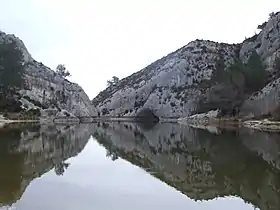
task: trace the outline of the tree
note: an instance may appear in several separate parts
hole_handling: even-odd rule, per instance
[[[71,76],[70,72],[67,70],[66,69],[65,65],[63,64],[59,64],[56,68],[56,70],[57,74],[64,78]]]
[[[228,68],[230,69],[226,72],[226,76],[225,79],[229,85],[235,88],[241,88],[241,89],[245,86],[246,82],[246,78],[244,74],[245,70],[246,72],[246,67],[242,62],[242,61],[238,59]]]
[[[103,116],[107,114],[109,114],[109,112],[107,108],[103,108],[101,111]]]
[[[64,174],[65,171],[69,166],[71,164],[67,163],[66,163],[62,161],[62,162],[59,163],[55,165],[54,169],[56,174],[56,175],[60,176]]]
[[[269,15],[269,18],[272,19],[273,17],[274,15],[275,17],[275,13],[273,12],[272,11]]]
[[[267,78],[268,75],[263,66],[260,55],[255,51],[253,51],[248,61],[244,72],[246,79],[246,85],[250,90],[254,91],[258,90],[264,86],[266,82]]]
[[[114,161],[118,159],[118,154],[116,148],[112,145],[110,145],[106,152],[106,157],[110,157],[112,161]]]
[[[14,42],[10,42],[12,43],[4,43],[0,44],[0,81],[1,93],[5,95],[5,94],[9,93],[14,90],[21,87],[24,83],[23,74],[24,76],[24,68],[23,57],[22,52],[18,49],[16,43]]]
[[[118,77],[114,76],[113,76],[111,80],[107,80],[107,86],[110,86],[118,84],[120,80],[119,79]]]
[[[112,77],[114,83],[116,84],[119,83],[119,78],[115,76]]]
[[[257,29],[263,30],[267,24],[267,22],[262,23],[264,24],[258,25]]]
[[[226,66],[225,65],[223,56],[220,56],[216,62],[215,65],[215,70],[213,71],[212,80],[216,82],[219,82],[223,80],[224,78],[225,70]]]

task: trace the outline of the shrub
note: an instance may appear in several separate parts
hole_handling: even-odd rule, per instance
[[[265,85],[267,78],[267,73],[264,68],[262,64],[260,56],[258,55],[256,51],[253,51],[244,70],[244,74],[246,79],[246,87],[253,91],[259,90],[261,88]]]
[[[280,57],[277,56],[275,59],[274,64],[274,68],[279,71],[280,71]]]
[[[141,107],[145,104],[145,101],[141,100],[139,101],[135,101],[134,106],[135,109],[137,109]]]
[[[64,111],[63,113],[66,117],[70,117],[70,114],[68,112]]]
[[[158,122],[159,120],[159,118],[155,115],[151,109],[146,108],[144,109],[143,109],[138,113],[136,117],[140,119],[142,120],[140,121],[149,122]]]
[[[264,24],[258,25],[257,29],[261,29],[260,30],[264,29],[267,24],[267,22],[262,23]]]
[[[245,42],[252,42],[256,41],[256,40],[258,36],[258,34],[255,34],[255,35],[249,38],[245,38]]]
[[[109,114],[109,112],[107,108],[103,108],[101,111],[103,116],[104,115]]]

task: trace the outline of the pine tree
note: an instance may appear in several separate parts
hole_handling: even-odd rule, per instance
[[[65,65],[63,64],[59,64],[56,69],[57,74],[64,78],[71,76],[70,72],[67,70],[66,69]]]
[[[120,80],[119,79],[118,77],[114,76],[113,76],[111,80],[107,80],[107,86],[112,86],[118,84]]]

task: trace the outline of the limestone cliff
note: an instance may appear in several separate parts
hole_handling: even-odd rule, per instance
[[[102,91],[93,100],[93,105],[97,107],[102,115],[106,115],[135,116],[142,108],[149,108],[157,115],[161,117],[181,117],[203,111],[207,111],[218,108],[216,105],[219,104],[219,108],[229,109],[238,108],[243,116],[255,116],[268,114],[278,107],[279,95],[279,81],[280,63],[277,67],[277,58],[279,61],[280,38],[279,34],[280,30],[280,13],[270,14],[269,20],[257,28],[261,29],[259,33],[239,44],[231,44],[219,43],[203,40],[196,40],[160,59],[138,72],[137,72]],[[228,67],[238,60],[245,65],[252,52],[256,52],[260,58],[264,68],[270,77],[265,82],[263,90],[255,93],[237,90],[235,87],[230,87],[221,84],[217,84],[213,80],[214,73],[217,72],[217,64],[220,58],[223,57],[223,71],[230,71]],[[235,77],[236,86],[242,85],[244,78],[240,77]],[[203,102],[211,102],[211,106],[203,110],[200,109]]]
[[[13,35],[7,34],[0,32],[0,44],[6,42],[15,42],[17,47],[21,52],[23,56],[23,60],[25,69],[25,88],[20,91],[20,101],[27,109],[32,108],[38,108],[41,110],[48,108],[54,103],[58,109],[64,109],[76,116],[91,116],[96,114],[95,110],[93,106],[91,106],[91,102],[86,94],[81,87],[77,84],[71,82],[64,78],[60,76],[54,71],[33,59],[23,43],[20,39]]]
[[[153,110],[156,115],[166,117],[176,117],[188,115],[197,108],[197,104],[204,92],[199,84],[206,80],[209,80],[215,68],[215,63],[219,58],[220,53],[225,54],[225,61],[226,65],[232,63],[238,52],[238,45],[231,45],[201,40],[196,40],[178,50],[155,62],[138,72],[120,81],[119,84],[111,86],[100,93],[97,97],[93,99],[93,104],[98,107],[100,111],[109,115],[134,115],[143,108],[148,108]]]
[[[273,112],[278,112],[280,96],[280,67],[279,63],[280,53],[280,13],[278,13],[271,15],[269,21],[264,23],[262,31],[257,35],[256,35],[248,41],[244,42],[240,51],[240,55],[244,60],[251,51],[255,49],[261,56],[266,67],[268,71],[272,74],[273,78],[264,88],[259,91],[255,93],[246,100],[244,102],[241,110],[244,114],[254,116],[260,116],[269,114],[273,113],[279,115]]]

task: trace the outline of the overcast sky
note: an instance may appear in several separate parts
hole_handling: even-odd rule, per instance
[[[22,39],[30,52],[35,59],[54,69],[60,63],[65,64],[72,74],[71,80],[77,82],[83,87],[90,98],[94,97],[97,93],[106,87],[106,80],[115,75],[122,78],[136,72],[152,62],[181,47],[196,38],[233,43],[239,42],[255,33],[257,25],[266,21],[270,12],[280,10],[279,0],[268,0],[264,1],[254,0],[237,0],[233,1],[217,0],[137,0],[95,0],[7,0],[0,0],[1,9],[0,20],[0,29],[7,33],[13,33]]]

